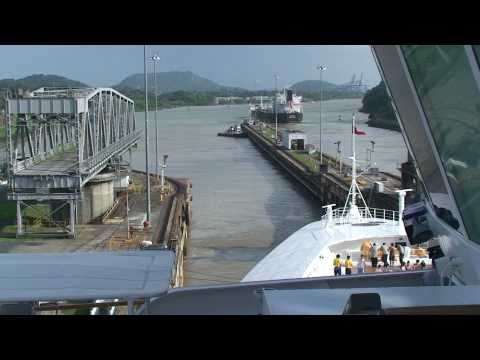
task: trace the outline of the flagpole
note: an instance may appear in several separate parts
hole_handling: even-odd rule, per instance
[[[144,45],[144,76],[145,98],[145,148],[146,184],[146,205],[147,221],[150,226],[151,219],[151,205],[150,182],[149,159],[149,148],[148,125],[148,83],[147,76],[148,78],[147,69],[147,57],[146,55],[147,47],[148,46]]]
[[[352,187],[352,206],[356,206],[356,167],[355,146],[355,113],[353,113],[352,118]]]

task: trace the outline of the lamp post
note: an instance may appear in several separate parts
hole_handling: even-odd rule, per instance
[[[154,118],[155,122],[155,130],[156,134],[155,139],[155,154],[156,172],[157,182],[159,177],[158,158],[158,132],[157,113],[158,109],[157,100],[157,91],[156,70],[156,62],[160,60],[160,57],[156,54],[150,58],[153,62],[154,68],[154,84],[155,106],[155,114]]]
[[[320,143],[319,147],[320,153],[320,164],[323,164],[323,160],[322,141],[322,110],[323,90],[322,75],[324,70],[326,70],[326,66],[320,65],[319,64],[316,68],[318,71],[319,69],[320,79],[320,128]]]
[[[259,82],[260,81],[256,79],[254,83],[254,96],[256,96],[257,90],[257,85]]]
[[[370,151],[370,166],[372,166],[372,161],[374,149],[375,143],[375,141],[370,141],[372,146],[371,150]]]
[[[127,239],[130,239],[130,232],[129,215],[129,197],[128,199],[129,193],[129,185],[127,181],[126,201],[126,208],[127,226]]]
[[[148,99],[147,76],[147,63],[146,50],[148,46],[144,45],[144,75],[145,97],[145,148],[146,170],[146,182],[147,186],[146,197],[146,203],[147,221],[150,225],[151,202],[150,204],[150,180],[148,148],[149,141],[148,136]]]
[[[254,95],[254,99],[253,103],[255,107],[256,105],[257,98],[258,94],[257,96],[258,92],[257,94],[258,88],[258,83],[260,83],[259,79],[255,80]]]
[[[278,121],[277,102],[277,81],[279,78],[279,76],[275,74],[274,76],[275,82],[274,104],[275,114],[275,144],[279,143],[278,142]]]
[[[167,154],[163,156],[163,163],[161,166],[161,200],[163,200],[164,190],[164,182],[165,182],[164,178],[165,172],[165,168],[167,167],[166,163],[168,156]]]
[[[341,142],[340,140],[334,143],[335,144],[337,145],[337,161],[339,165],[339,171],[341,174],[341,166],[342,168],[341,159],[341,151],[340,146]]]

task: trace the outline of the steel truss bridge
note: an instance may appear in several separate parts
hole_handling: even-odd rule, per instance
[[[17,235],[23,234],[21,205],[28,206],[25,201],[59,200],[64,207],[66,201],[70,206],[70,225],[63,230],[74,235],[74,228],[77,203],[84,185],[107,166],[119,160],[120,155],[131,148],[140,138],[142,132],[136,129],[135,106],[132,100],[111,88],[41,88],[32,92],[31,97],[21,98],[7,98],[6,120],[8,167],[8,199],[17,201]]]

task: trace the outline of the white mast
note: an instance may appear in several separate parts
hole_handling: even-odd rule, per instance
[[[352,116],[352,177],[351,190],[352,196],[351,205],[354,206],[356,205],[356,186],[357,188],[356,178],[357,174],[356,173],[356,167],[355,146],[355,113],[353,113]]]
[[[355,144],[355,113],[352,114],[352,158],[352,177],[351,184],[344,208],[342,212],[342,217],[346,211],[350,199],[350,207],[348,211],[348,214],[351,219],[357,219],[362,217],[357,207],[356,202],[357,190],[365,208],[365,212],[364,216],[372,217],[370,213],[369,209],[364,199],[360,189],[356,181],[357,175],[356,163]]]

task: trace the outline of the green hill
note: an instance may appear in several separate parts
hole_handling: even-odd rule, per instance
[[[384,82],[382,80],[378,85],[366,92],[362,100],[363,107],[359,111],[363,113],[369,114],[368,126],[383,128],[393,130],[400,131],[400,127],[394,113]]]
[[[215,91],[221,91],[224,87],[212,81],[197,75],[189,71],[173,71],[169,72],[158,72],[156,76],[157,78],[158,93],[166,93],[180,91],[206,91],[210,92]],[[129,76],[113,87],[121,90],[127,88],[140,90],[144,89],[144,73],[137,73]],[[149,91],[154,91],[154,73],[149,73],[147,78]]]
[[[17,89],[29,90],[31,91],[43,87],[87,87],[87,85],[81,82],[69,79],[61,76],[48,74],[36,74],[18,79],[0,79],[0,110],[5,109],[5,97],[7,93],[12,94],[16,94]]]
[[[345,98],[361,98],[363,95],[363,93],[359,91],[346,91],[340,86],[329,82],[317,80],[307,80],[296,83],[290,87],[298,94],[303,95],[304,100],[307,101],[315,100],[316,101],[320,99],[320,90],[322,84],[323,96],[324,100],[336,99]]]
[[[14,89],[19,88],[31,90],[34,90],[41,87],[87,87],[87,85],[81,82],[69,79],[61,76],[48,74],[35,74],[17,80],[13,79],[0,79],[0,89]]]
[[[324,81],[320,82],[320,80],[307,80],[299,82],[291,86],[291,89],[297,92],[315,93],[320,92],[321,88],[323,88],[323,91],[328,91],[335,90],[339,89],[337,85],[329,82]]]
[[[163,93],[158,96],[158,109],[186,106],[194,106],[213,105],[215,100],[215,96],[208,92],[192,91],[174,91],[176,92]],[[118,91],[132,99],[135,103],[135,111],[144,111],[145,107],[145,95],[143,90],[127,88],[117,88]],[[155,109],[155,100],[154,93],[149,92],[148,97],[148,105],[150,110]]]

